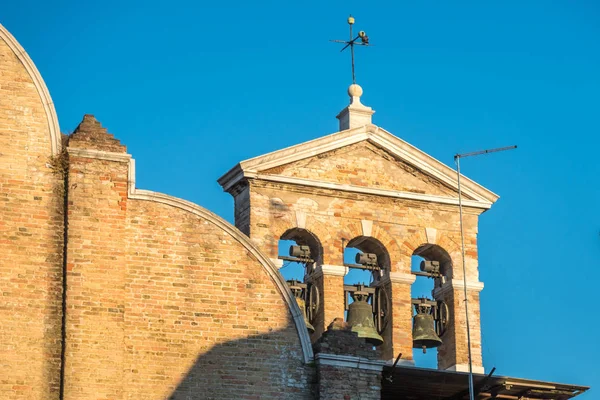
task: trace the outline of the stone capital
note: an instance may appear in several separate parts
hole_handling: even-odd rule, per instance
[[[465,286],[463,279],[453,279],[446,282],[440,287],[434,289],[434,295],[436,298],[440,295],[452,290],[463,290]],[[482,291],[484,287],[484,283],[479,281],[468,281],[466,286],[468,291],[474,291],[478,292]]]
[[[341,265],[342,266],[336,265],[328,265],[324,264],[322,265],[318,265],[315,269],[313,276],[318,277],[322,275],[335,276],[339,276],[343,277],[349,272],[349,268],[345,266]]]

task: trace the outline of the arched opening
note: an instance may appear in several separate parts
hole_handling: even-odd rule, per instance
[[[411,297],[413,301],[417,299],[426,298],[433,301],[441,300],[434,297],[434,290],[443,284],[452,270],[452,261],[449,255],[444,249],[439,246],[430,244],[425,244],[415,249],[411,258],[411,271],[416,275],[416,279],[411,288]],[[416,348],[413,350],[413,356],[415,363],[418,367],[429,368],[438,368],[438,348],[427,348],[426,353]],[[426,275],[428,271],[423,271],[421,267],[422,262],[437,262],[432,267],[437,269],[439,264],[439,273]],[[415,313],[415,308],[413,304],[413,316]]]
[[[446,250],[439,246],[434,244],[425,244],[420,246],[413,252],[413,256],[417,256],[421,257],[425,260],[430,261],[436,261],[440,263],[440,272],[446,279],[450,279],[452,275],[452,268],[453,264],[450,256]]]
[[[322,264],[322,246],[318,238],[311,232],[305,229],[299,228],[291,228],[281,235],[278,245],[278,257],[284,261],[280,271],[286,280],[294,279],[303,282],[305,275],[310,274],[316,266]],[[298,257],[290,257],[290,246],[309,246],[310,261],[295,261],[290,259]]]
[[[344,278],[344,283],[347,287],[361,285],[366,286],[371,293],[368,298],[367,302],[373,307],[373,310],[380,310],[379,305],[383,303],[377,300],[377,296],[381,296],[383,292],[376,288],[385,271],[389,271],[390,263],[389,253],[383,244],[378,240],[374,238],[366,236],[359,236],[347,242],[344,248],[344,265],[350,269]],[[375,336],[382,333],[383,322],[376,316],[381,313],[377,311],[374,314],[373,323],[378,332]],[[349,290],[345,290],[345,300],[348,307],[354,300]],[[348,314],[346,311],[345,318],[348,322]]]
[[[390,263],[389,253],[383,244],[378,240],[372,237],[364,236],[359,236],[347,242],[344,251],[344,264],[350,266],[350,270],[344,279],[344,284],[350,284],[363,283],[366,285],[372,285],[377,283],[382,276],[385,270],[389,271]],[[356,255],[362,253],[374,254],[376,258],[376,266],[380,269],[376,270],[372,270],[357,268],[353,268],[352,265],[357,265]]]

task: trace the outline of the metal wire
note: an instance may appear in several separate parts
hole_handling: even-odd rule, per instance
[[[457,167],[458,194],[459,202],[460,228],[463,275],[465,311],[467,335],[468,354],[469,374],[468,378],[469,388],[469,394],[470,400],[474,400],[473,382],[472,361],[471,343],[469,319],[468,308],[467,278],[466,271],[465,249],[464,240],[463,215],[461,186],[460,175],[460,155],[455,156],[455,160]]]

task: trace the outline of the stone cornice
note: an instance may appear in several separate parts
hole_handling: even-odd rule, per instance
[[[53,155],[58,154],[61,149],[61,138],[57,115],[54,105],[47,87],[38,70],[33,62],[25,50],[11,34],[0,24],[0,39],[7,43],[7,44],[15,54],[30,76],[37,91],[45,111],[47,120],[50,137],[51,151]]]
[[[335,367],[360,369],[381,372],[386,364],[386,362],[381,360],[372,360],[360,357],[345,355],[341,355],[322,353],[317,353],[315,356],[315,360],[316,364],[320,365],[337,366]]]
[[[293,184],[304,185],[387,196],[412,199],[430,202],[440,202],[448,204],[458,204],[458,199],[453,197],[426,195],[382,189],[377,189],[297,178],[261,173],[266,170],[357,143],[366,140],[379,147],[391,153],[401,160],[452,188],[457,189],[456,171],[379,127],[370,124],[361,127],[338,132],[324,137],[241,162],[229,171],[218,180],[219,184],[227,191],[238,182],[244,179],[260,179]],[[482,209],[489,209],[494,202],[498,199],[497,195],[466,177],[461,176],[462,188],[464,195],[472,199],[463,201],[465,205]]]
[[[67,147],[67,151],[70,155],[78,157],[99,159],[103,160],[121,162],[125,162],[129,163],[132,159],[130,154],[104,151],[91,149],[81,148],[75,148]]]
[[[413,200],[444,204],[459,205],[458,198],[399,191],[344,184],[320,181],[309,179],[283,176],[279,175],[247,173],[243,176],[250,178],[279,183],[292,184],[311,187],[350,192],[362,194]],[[472,200],[462,200],[463,206],[486,209],[491,208],[492,203]]]

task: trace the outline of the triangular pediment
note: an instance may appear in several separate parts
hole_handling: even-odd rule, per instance
[[[365,139],[364,141],[346,146],[317,155],[262,171],[266,175],[280,176],[320,181],[341,185],[348,185],[358,187],[443,196],[455,197],[457,193],[455,189],[405,162],[398,159],[392,154]]]
[[[218,180],[227,191],[242,179],[260,179],[285,183],[386,196],[452,204],[458,203],[458,183],[456,171],[386,131],[374,125],[367,125],[362,127],[339,132],[314,140],[244,161],[239,164]],[[467,178],[461,175],[461,189],[465,205],[487,209],[498,199],[497,195]]]

